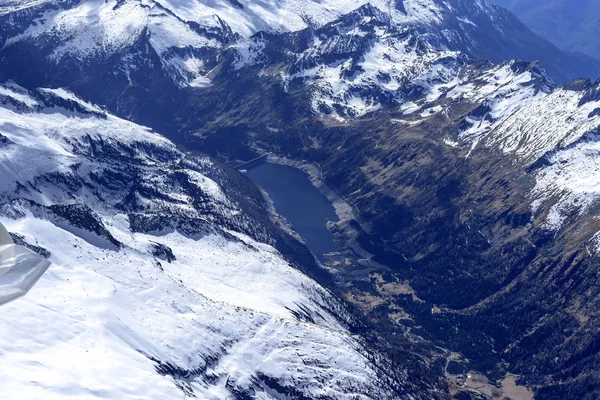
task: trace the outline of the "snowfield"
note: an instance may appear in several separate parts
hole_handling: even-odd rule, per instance
[[[338,399],[380,399],[392,396],[360,340],[348,334],[342,305],[326,290],[291,266],[272,246],[258,242],[243,232],[245,218],[214,181],[202,174],[203,169],[214,168],[208,159],[188,160],[171,143],[150,130],[112,116],[62,90],[27,91],[11,83],[0,87],[0,162],[3,178],[0,187],[0,222],[29,245],[47,250],[52,266],[29,295],[4,307],[0,330],[0,353],[7,368],[0,369],[4,399],[68,398],[161,399],[185,398],[226,399],[244,395],[255,399],[281,398],[291,393]],[[219,218],[233,228],[224,231],[215,221]],[[200,209],[191,192],[203,197]],[[180,225],[169,225],[176,219]]]
[[[57,398],[183,398],[182,384],[200,398],[223,399],[231,397],[231,389],[243,390],[251,386],[258,372],[311,394],[346,398],[349,382],[359,392],[370,386],[375,373],[360,352],[360,347],[312,297],[324,296],[322,289],[290,267],[271,249],[252,247],[253,242],[233,243],[216,236],[193,240],[175,233],[159,238],[161,243],[172,247],[182,260],[164,264],[164,272],[147,250],[155,236],[131,235],[125,226],[112,225],[110,229],[129,237],[127,248],[117,251],[99,248],[47,221],[28,216],[14,220],[2,219],[10,231],[24,235],[26,239],[52,252],[52,267],[30,295],[3,308],[4,317],[0,325],[0,347],[4,362],[12,367],[3,369],[0,375],[6,382],[3,397],[16,399]],[[191,372],[189,379],[158,375],[154,359]],[[310,308],[312,312],[324,314],[318,323],[305,323],[297,320],[286,307],[296,310],[300,304]]]

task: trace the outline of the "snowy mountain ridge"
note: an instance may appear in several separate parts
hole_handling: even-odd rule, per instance
[[[357,7],[356,2],[317,2],[306,0],[299,4],[293,1],[279,2],[232,2],[224,0],[205,3],[194,1],[157,2],[152,0],[110,2],[95,0],[79,2],[47,1],[26,3],[7,1],[0,3],[0,16],[9,17],[3,24],[10,34],[0,36],[0,43],[7,48],[22,41],[52,37],[57,39],[50,54],[51,59],[58,63],[64,56],[71,56],[83,61],[94,57],[106,58],[123,51],[145,38],[160,58],[163,66],[176,82],[202,86],[203,74],[209,72],[204,65],[213,55],[207,54],[261,31],[272,32],[294,31],[314,25],[318,26],[333,20]],[[393,10],[392,15],[404,22],[414,20],[429,20],[436,9],[432,1],[409,1],[408,15],[392,9],[392,2],[380,1],[379,5]],[[20,15],[28,16],[25,21]]]
[[[90,64],[115,58],[119,59],[118,68],[113,74],[123,73],[131,81],[130,75],[141,68],[140,61],[135,55],[139,46],[152,53],[171,80],[179,86],[209,87],[213,72],[222,62],[221,52],[230,49],[237,49],[237,57],[242,64],[248,61],[248,52],[262,52],[250,39],[257,35],[296,32],[309,28],[318,30],[361,8],[372,7],[385,17],[385,23],[380,33],[411,28],[439,50],[459,51],[471,56],[498,61],[508,58],[521,58],[521,53],[508,56],[494,53],[489,39],[498,33],[500,40],[512,40],[510,35],[528,35],[526,29],[514,18],[501,9],[483,1],[469,2],[461,1],[422,0],[320,1],[241,1],[217,0],[202,2],[192,0],[170,1],[139,0],[109,1],[98,0],[70,1],[51,0],[26,2],[3,0],[0,4],[0,52],[32,43],[41,48],[41,54],[49,63],[60,64],[68,59],[86,69]],[[548,48],[540,55],[558,77],[574,76],[575,70],[567,71],[564,65],[557,67],[547,54],[559,50]],[[571,64],[561,55],[555,55],[563,65]],[[147,55],[142,63],[152,64]]]
[[[366,5],[319,29],[310,29],[286,35],[282,40],[275,38],[265,44],[265,38],[256,37],[256,47],[262,47],[268,56],[255,55],[253,62],[264,68],[263,74],[281,75],[285,88],[308,86],[312,92],[312,105],[315,112],[324,117],[332,117],[341,121],[363,116],[385,107],[401,106],[404,110],[416,109],[415,103],[433,102],[442,98],[455,98],[459,96],[470,96],[472,101],[483,101],[495,91],[498,98],[514,95],[522,96],[527,86],[531,86],[531,90],[549,92],[555,85],[542,68],[530,68],[533,72],[522,70],[523,62],[509,62],[496,65],[483,63],[457,50],[449,50],[452,46],[447,42],[440,43],[440,38],[410,26],[389,26],[389,15],[370,5]],[[533,84],[532,80],[541,81],[537,86]]]

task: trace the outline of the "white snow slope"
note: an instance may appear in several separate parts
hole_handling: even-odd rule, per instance
[[[202,174],[214,167],[208,159],[188,158],[166,140],[150,130],[112,116],[62,90],[27,91],[13,84],[0,85],[0,221],[27,243],[49,250],[52,266],[29,295],[2,308],[0,343],[2,399],[173,399],[178,398],[227,399],[243,393],[255,399],[285,398],[282,387],[310,397],[325,396],[338,399],[392,398],[359,340],[348,333],[343,322],[328,310],[343,309],[327,291],[289,265],[273,247],[257,242],[240,231],[250,222],[214,181]],[[131,214],[163,219],[160,226],[144,232],[132,228]],[[171,249],[176,259],[169,262],[152,251],[158,244]],[[223,231],[213,221],[219,217],[240,229]],[[207,208],[199,209],[189,192],[202,193]],[[170,227],[168,220],[183,220],[188,229]],[[188,191],[177,186],[186,181]],[[203,224],[203,228],[195,231],[195,224]]]

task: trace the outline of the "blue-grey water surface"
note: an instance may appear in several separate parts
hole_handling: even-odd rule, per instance
[[[278,214],[282,215],[292,224],[293,228],[304,240],[307,246],[318,259],[323,261],[323,255],[330,252],[338,251],[338,247],[334,242],[331,232],[326,227],[327,221],[339,221],[333,205],[311,182],[308,175],[303,171],[293,167],[271,163],[264,163],[247,171],[247,175],[259,186],[265,190],[271,199]]]

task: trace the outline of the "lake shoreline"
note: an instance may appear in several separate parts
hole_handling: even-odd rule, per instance
[[[321,171],[317,165],[304,161],[293,160],[283,157],[270,154],[267,157],[266,162],[288,166],[296,168],[308,174],[310,181],[332,204],[340,221],[334,223],[337,229],[328,228],[333,234],[334,240],[342,252],[346,249],[358,256],[357,262],[369,269],[376,267],[385,270],[390,269],[374,260],[374,255],[363,248],[357,240],[360,233],[358,229],[352,226],[351,222],[355,222],[362,226],[354,211],[353,207],[325,183]],[[340,271],[337,267],[333,269],[339,273]]]
[[[287,158],[273,155],[268,155],[266,162],[293,167],[307,173],[312,184],[330,201],[334,208],[339,219],[339,222],[346,222],[352,220],[356,220],[354,212],[351,206],[340,196],[327,185],[322,177],[322,172],[316,165],[302,161],[291,160]]]

